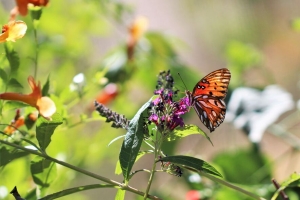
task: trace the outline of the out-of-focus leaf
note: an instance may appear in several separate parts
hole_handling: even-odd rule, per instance
[[[45,158],[35,157],[36,158],[31,161],[31,165],[30,167],[32,176],[35,183],[43,188],[45,188],[49,187],[51,183],[55,180],[56,176],[56,164],[53,162],[49,160],[43,159]]]
[[[8,82],[8,86],[10,87],[19,88],[23,88],[23,87],[19,81],[14,78],[11,78]]]
[[[27,195],[23,197],[27,200],[34,200],[38,199],[36,193],[36,191],[37,193],[36,188],[33,189],[27,193]]]
[[[188,169],[192,169],[198,171],[204,172],[208,174],[215,175],[221,177],[223,176],[213,167],[213,166],[206,162],[200,159],[188,156],[183,156],[179,155],[181,156],[168,156],[160,159],[160,161],[170,162],[174,164],[181,165],[186,168]]]
[[[284,190],[286,188],[290,186],[292,187],[296,187],[295,186],[299,188],[300,186],[300,174],[298,173],[293,173],[288,179],[281,184],[280,188],[276,191],[271,199],[272,200],[276,200],[280,192]]]
[[[135,161],[141,146],[143,138],[143,131],[144,133],[143,125],[144,121],[143,116],[143,112],[149,107],[150,103],[152,100],[152,98],[142,106],[136,114],[132,120],[130,120],[128,131],[125,136],[125,138],[123,142],[119,156],[119,159],[123,174],[125,181],[127,182],[133,165]]]
[[[127,191],[119,189],[118,189],[117,193],[115,197],[115,200],[124,200],[125,196],[125,192]]]
[[[0,69],[0,77],[3,81],[5,84],[8,80],[8,77],[6,71],[1,68]]]
[[[50,200],[55,199],[72,194],[79,192],[81,192],[87,190],[101,188],[108,188],[112,187],[111,185],[99,184],[91,184],[93,185],[88,185],[82,186],[71,188],[64,190],[61,191],[56,193],[51,194],[39,199],[40,200]]]
[[[38,119],[36,125],[36,136],[39,143],[39,145],[41,148],[41,149],[45,151],[45,150],[50,143],[51,141],[51,137],[57,127],[58,126],[63,123],[63,120],[60,114],[56,113],[52,116],[52,121],[44,119],[46,118],[40,117]]]
[[[49,96],[50,81],[50,76],[48,76],[46,83],[43,85],[42,90],[42,96]]]
[[[14,101],[6,101],[5,104],[5,110],[10,110],[17,109],[29,106],[29,105],[22,102]]]
[[[0,146],[0,167],[4,166],[12,161],[12,160],[23,157],[28,155],[29,153],[22,151],[14,150],[10,150],[8,149],[4,146]]]
[[[300,18],[297,18],[292,21],[292,26],[293,30],[294,30],[298,32],[300,31]]]
[[[9,62],[9,65],[11,70],[11,74],[12,74],[18,70],[20,62],[19,59],[19,57],[16,51],[14,50],[12,42],[7,42],[3,45],[5,45],[5,50],[6,56]]]
[[[173,141],[193,134],[200,134],[207,138],[213,146],[212,142],[206,133],[201,129],[198,126],[194,125],[186,125],[183,127],[179,127],[179,126],[174,129],[172,133],[168,136],[167,140],[169,141]]]

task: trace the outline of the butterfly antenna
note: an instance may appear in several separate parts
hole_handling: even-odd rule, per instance
[[[187,87],[184,82],[179,72],[178,73],[178,74],[186,89],[187,90],[188,90]]]

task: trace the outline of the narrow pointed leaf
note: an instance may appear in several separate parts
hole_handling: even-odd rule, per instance
[[[194,134],[198,134],[202,135],[208,139],[213,146],[213,144],[212,142],[206,133],[201,129],[198,126],[194,125],[186,125],[183,127],[177,127],[173,130],[172,135],[171,133],[167,139],[168,141],[172,141],[183,138],[184,137]]]
[[[181,156],[168,156],[161,159],[159,160],[161,161],[170,162],[178,165],[182,165],[184,167],[188,169],[205,172],[205,173],[222,177],[222,176],[213,166],[206,162],[200,159],[188,156],[183,156],[179,155]]]
[[[36,136],[39,143],[40,148],[45,151],[46,147],[47,148],[51,141],[51,137],[57,127],[58,126],[63,123],[62,118],[60,114],[57,113],[52,116],[52,120],[47,120],[42,117],[39,117],[36,124]]]
[[[50,81],[50,76],[48,76],[46,83],[43,85],[42,90],[42,96],[49,96]]]
[[[122,136],[119,136],[113,139],[108,145],[109,146],[116,141],[120,139],[125,137],[125,135],[120,135]]]
[[[22,83],[18,83],[20,82],[14,78],[11,78],[8,83],[9,88],[10,87],[18,88],[22,88],[24,87],[20,84]]]
[[[51,183],[55,180],[56,176],[56,164],[53,162],[49,160],[43,159],[45,158],[35,157],[35,159],[31,161],[31,165],[30,167],[32,176],[35,183],[43,188],[45,188],[49,187]]]
[[[130,125],[129,123],[128,131],[125,136],[125,138],[123,142],[119,156],[119,159],[123,174],[125,181],[128,181],[129,175],[131,171],[133,165],[135,161],[141,146],[144,132],[143,125],[144,120],[142,115],[144,111],[148,108],[152,99],[152,97],[150,100],[141,107],[132,120],[130,120]]]

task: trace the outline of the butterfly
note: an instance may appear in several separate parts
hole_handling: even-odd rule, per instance
[[[186,94],[192,107],[194,108],[201,121],[211,132],[215,130],[224,120],[226,112],[226,105],[224,101],[227,93],[229,82],[230,82],[231,74],[229,70],[225,68],[223,68],[212,72],[207,75],[198,82],[195,86],[192,93],[190,91],[186,91]]]

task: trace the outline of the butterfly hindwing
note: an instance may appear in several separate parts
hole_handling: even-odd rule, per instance
[[[211,132],[215,130],[215,128],[219,126],[224,120],[226,111],[226,106],[224,100],[226,96],[229,82],[231,77],[230,70],[223,68],[212,72],[203,78],[196,84],[192,93],[188,92],[187,93],[191,101],[191,104],[194,108],[197,114],[202,122]]]

